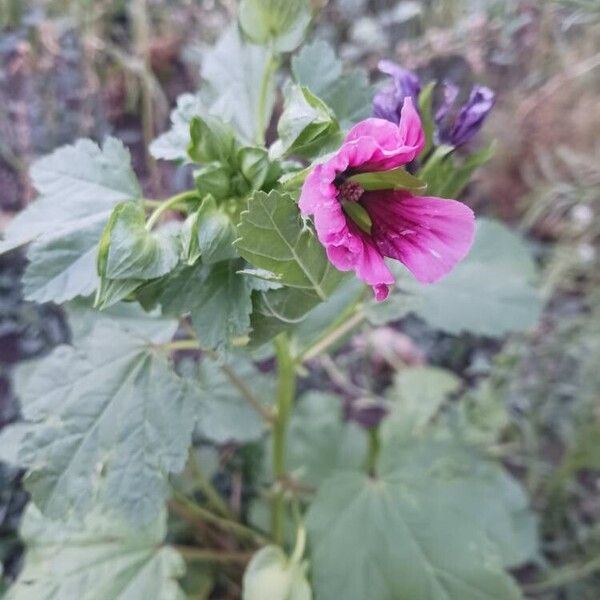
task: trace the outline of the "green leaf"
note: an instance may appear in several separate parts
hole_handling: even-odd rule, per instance
[[[267,406],[273,397],[275,390],[274,381],[270,376],[263,374],[248,360],[236,355],[227,362],[228,367],[213,360],[205,360],[199,365],[197,380],[192,382],[190,392],[195,398],[197,418],[197,430],[198,434],[218,444],[223,444],[231,442],[244,443],[255,441],[261,438],[265,431],[265,423],[257,411],[248,404],[239,388],[227,376],[224,369],[229,368],[237,377],[254,395],[258,400]]]
[[[328,106],[317,97],[313,95],[306,86],[290,85],[286,93],[284,110],[278,124],[278,131],[281,141],[281,153],[312,157],[326,151],[333,145],[337,146],[342,141],[340,128],[334,116]]]
[[[490,144],[471,154],[462,162],[454,168],[454,172],[442,189],[441,196],[452,198],[458,197],[468,184],[472,178],[474,172],[480,167],[491,160],[495,154],[496,148],[495,142],[491,142]]]
[[[373,90],[369,83],[367,72],[361,69],[356,69],[341,76],[334,85],[323,94],[322,99],[334,112],[343,130],[347,130],[355,124],[371,116],[372,110]]]
[[[151,232],[146,229],[145,212],[142,204],[138,202],[125,202],[115,208],[102,235],[98,258],[98,271],[101,277],[112,279],[136,279],[143,280],[157,278],[171,271],[176,265],[178,261],[177,239],[171,230],[166,228],[158,232]]]
[[[421,180],[407,172],[403,167],[400,167],[386,171],[361,173],[350,176],[347,180],[357,182],[366,191],[371,191],[385,189],[406,189],[416,194],[423,193],[427,188],[427,184]]]
[[[239,21],[243,30],[254,42],[268,46],[272,46],[276,50],[282,52],[290,52],[301,44],[312,16],[310,0],[241,0],[239,12]]]
[[[251,146],[247,146],[240,149],[237,154],[237,160],[240,171],[252,189],[260,189],[270,176],[275,180],[279,177],[280,170],[276,164],[275,165],[269,161],[268,152],[265,148]],[[275,168],[271,174],[270,172],[274,165]]]
[[[20,458],[29,469],[26,482],[35,503],[49,517],[61,517],[70,512],[84,513],[97,498],[110,508],[138,522],[154,519],[168,491],[166,475],[184,466],[193,425],[193,409],[183,383],[174,373],[159,345],[170,340],[178,325],[176,321],[159,320],[162,326],[149,327],[145,336],[136,328],[127,327],[118,321],[99,320],[75,347],[63,345],[28,369],[17,381],[17,392],[21,402],[24,419],[32,428],[19,453]]]
[[[161,317],[159,311],[150,312],[143,310],[138,303],[121,303],[103,311],[92,310],[89,301],[79,300],[70,303],[65,307],[73,346],[78,346],[91,335],[98,324],[104,324],[108,326],[115,326],[135,337],[150,340],[157,340],[166,339],[165,332],[168,324],[172,326],[173,322]]]
[[[438,412],[448,395],[457,391],[460,386],[460,379],[451,372],[444,369],[433,367],[416,367],[402,370],[396,374],[393,386],[386,395],[392,401],[390,413],[382,424],[381,435],[383,439],[400,438],[421,433],[426,426]]]
[[[273,77],[268,80],[266,92],[266,101],[262,107],[261,119],[258,118],[261,90],[261,82],[266,69],[271,68],[269,53],[265,48],[244,42],[241,37],[237,26],[234,25],[225,31],[215,46],[205,57],[201,70],[205,85],[203,89],[203,97],[210,113],[217,115],[224,121],[231,123],[242,142],[253,143],[262,132],[257,131],[258,123],[269,123],[275,99]]]
[[[94,299],[94,308],[100,310],[105,310],[110,307],[114,306],[123,300],[133,300],[132,295],[138,288],[144,284],[144,280],[136,279],[113,280],[106,278],[100,278],[100,283]]]
[[[184,93],[177,98],[177,106],[171,112],[170,118],[171,122],[171,128],[153,141],[150,146],[150,152],[154,158],[158,159],[184,161],[190,160],[187,152],[190,141],[190,124],[194,116],[199,116],[204,115],[208,112],[201,99],[197,94]]]
[[[332,293],[341,280],[342,274],[334,269],[326,258],[324,249],[308,226],[303,222],[296,204],[290,195],[272,191],[268,195],[263,192],[256,192],[249,200],[248,209],[242,213],[238,230],[240,237],[236,244],[241,256],[254,266],[276,273],[279,277],[280,283],[315,295],[323,301]],[[275,294],[281,290],[273,290]]]
[[[340,324],[351,316],[358,301],[365,293],[365,284],[355,277],[347,277],[335,291],[328,300],[318,305],[308,312],[298,325],[294,327],[292,338],[295,349],[305,348],[322,336],[327,330]]]
[[[27,545],[27,552],[23,569],[7,596],[7,600],[48,600],[84,598],[88,600],[146,600],[153,597],[162,600],[184,600],[184,596],[176,581],[185,571],[184,562],[174,549],[163,545],[166,529],[166,518],[162,510],[159,518],[141,530],[135,530],[128,525],[95,510],[83,520],[70,519],[67,523],[49,520],[43,517],[34,506],[30,505],[25,513],[21,527],[21,536]]]
[[[440,489],[427,480],[395,473],[376,479],[354,472],[337,474],[325,482],[310,508],[307,523],[312,550],[313,578],[316,596],[320,598],[343,598],[347,600],[386,600],[426,598],[430,600],[508,600],[522,598],[510,577],[502,571],[499,558],[481,528],[447,499]]]
[[[478,528],[493,545],[497,555],[505,568],[515,567],[535,558],[538,552],[537,518],[529,508],[529,500],[521,485],[498,464],[482,459],[475,449],[457,441],[437,441],[431,438],[413,439],[390,437],[384,442],[380,458],[381,471],[412,480],[425,482],[432,496],[442,498],[452,513],[470,519],[473,528]]]
[[[287,469],[295,476],[310,485],[318,486],[336,471],[343,469],[360,469],[365,461],[367,442],[365,433],[358,425],[344,420],[341,398],[333,394],[317,392],[310,392],[300,397],[290,421],[287,451]]]
[[[433,100],[433,92],[435,88],[436,82],[432,81],[423,88],[419,95],[418,102],[418,106],[426,141],[425,145],[421,153],[422,156],[427,156],[433,145],[434,121],[433,110],[432,106]]]
[[[312,93],[320,98],[333,110],[343,129],[347,129],[359,121],[371,116],[373,92],[365,72],[358,69],[342,75],[342,63],[337,59],[333,50],[326,42],[316,41],[310,44],[305,45],[299,53],[292,58],[292,73],[297,83],[307,87]]]
[[[200,163],[207,163],[214,162],[227,164],[230,160],[235,149],[235,140],[233,132],[230,126],[219,118],[208,115],[203,117],[199,116],[192,117],[190,124],[190,142],[188,148],[188,154],[192,161]]]
[[[233,173],[230,167],[217,162],[212,162],[194,171],[194,176],[195,186],[198,192],[199,196],[210,195],[220,200],[228,199],[232,194]]]
[[[199,338],[202,348],[209,350],[220,350],[228,348],[233,340],[248,335],[250,328],[251,297],[252,287],[248,277],[238,273],[242,262],[238,261],[223,261],[210,265],[204,265],[198,262],[193,266],[178,268],[165,278],[150,283],[139,291],[137,297],[147,309],[160,304],[163,314],[179,318],[190,313],[193,326]]]
[[[108,137],[105,141],[101,150],[92,140],[82,139],[71,145],[61,147],[49,155],[40,159],[31,166],[30,175],[33,184],[41,196],[12,220],[5,233],[5,238],[0,244],[0,252],[4,252],[38,238],[51,239],[90,227],[97,227],[98,222],[105,223],[114,206],[122,201],[141,197],[141,191],[134,173],[131,168],[129,153],[119,140]]]
[[[212,266],[198,287],[193,304],[190,307],[193,326],[199,338],[203,348],[216,349],[229,345],[234,338],[248,335],[250,327],[250,314],[252,310],[251,289],[248,280],[237,272],[240,268],[240,261],[222,261]]]
[[[536,267],[530,252],[520,237],[498,222],[480,217],[478,221],[475,242],[469,254],[451,273],[435,284],[429,285],[420,285],[403,269],[397,269],[398,287],[402,293],[391,298],[380,306],[368,306],[369,319],[378,324],[401,319],[411,311],[433,327],[452,334],[459,334],[466,331],[473,334],[500,337],[510,332],[527,330],[537,324],[543,305],[541,296],[533,284],[536,278]]]
[[[342,64],[329,44],[321,40],[317,40],[309,44],[304,45],[300,52],[292,57],[291,66],[294,79],[300,84],[307,87],[315,96],[322,97],[338,80],[342,74]]]
[[[495,143],[493,142],[463,159],[457,159],[452,153],[454,148],[450,146],[439,146],[418,174],[420,178],[426,181],[428,185],[428,193],[432,195],[449,198],[457,198],[469,183],[475,170],[490,160],[495,155]]]
[[[189,263],[190,251],[194,248],[192,255],[196,253],[201,256],[203,264],[211,264],[221,261],[238,257],[233,241],[237,238],[237,231],[231,219],[216,203],[213,197],[206,197],[197,212],[187,218],[185,229],[191,223],[191,230],[187,249],[184,253],[187,257]],[[188,234],[182,235],[182,239]]]
[[[27,300],[41,303],[48,302],[63,303],[77,296],[90,296],[98,287],[98,277],[96,271],[96,259],[98,248],[98,242],[104,228],[103,222],[97,222],[94,226],[51,239],[42,238],[33,242],[27,253],[29,264],[23,276],[23,292]]]
[[[4,240],[0,244],[0,253],[32,241],[36,242],[28,251],[30,262],[24,277],[25,293],[28,299],[40,302],[52,301],[60,303],[81,295],[90,295],[97,286],[94,258],[100,233],[115,205],[122,201],[140,197],[141,191],[131,167],[129,153],[119,141],[108,137],[101,149],[89,140],[80,140],[73,145],[63,147],[33,164],[30,173],[34,185],[40,193],[39,198],[13,219],[7,229]]]
[[[244,574],[242,600],[289,600],[312,600],[312,593],[306,575],[307,563],[299,563],[287,557],[280,547],[272,545],[263,547],[253,556]]]

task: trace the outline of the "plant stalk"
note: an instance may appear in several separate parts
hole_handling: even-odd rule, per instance
[[[214,486],[209,478],[202,469],[192,450],[189,456],[189,464],[195,480],[200,490],[205,497],[209,506],[213,508],[219,515],[231,520],[235,518],[226,502]]]
[[[252,542],[258,545],[268,544],[268,540],[259,533],[239,522],[223,517],[218,516],[201,506],[193,502],[179,492],[175,492],[173,497],[169,502],[169,506],[171,510],[182,518],[193,524],[211,523],[235,535],[240,539]]]
[[[324,335],[318,339],[310,346],[301,352],[296,359],[297,365],[312,359],[321,354],[349,333],[366,319],[366,315],[362,309],[358,307],[355,313],[346,320],[342,322],[333,329],[326,331]]]
[[[246,564],[251,558],[253,553],[243,552],[220,552],[191,546],[177,545],[172,546],[186,561],[193,561],[215,563],[223,563],[232,562]]]
[[[260,87],[259,97],[257,107],[256,123],[257,123],[256,139],[257,145],[262,146],[265,144],[265,135],[268,122],[266,122],[265,113],[270,80],[278,65],[278,61],[276,56],[271,49],[262,77]]]
[[[276,354],[278,378],[277,384],[276,411],[273,429],[272,461],[273,467],[273,478],[275,485],[274,495],[272,505],[272,536],[275,542],[281,545],[284,538],[285,516],[284,487],[280,484],[286,475],[286,436],[295,393],[296,383],[295,362],[291,356],[288,337],[284,334],[280,334],[274,341]]]
[[[178,204],[183,203],[189,200],[198,199],[198,193],[194,190],[190,190],[177,194],[167,199],[158,206],[154,210],[146,223],[146,230],[150,231],[158,221],[163,213],[168,210],[171,209]]]
[[[371,477],[375,477],[378,458],[380,452],[381,444],[378,427],[374,427],[368,430],[368,451],[366,465],[367,472]]]

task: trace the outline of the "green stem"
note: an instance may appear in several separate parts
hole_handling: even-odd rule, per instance
[[[241,552],[218,552],[211,550],[199,548],[191,546],[175,545],[170,545],[187,561],[193,561],[215,563],[221,563],[232,562],[246,564],[250,559],[253,553]]]
[[[158,206],[156,208],[150,216],[146,224],[146,228],[149,232],[160,218],[163,213],[178,204],[183,203],[189,200],[198,199],[198,193],[194,190],[189,190],[173,196],[167,199]]]
[[[200,526],[203,523],[210,523],[219,527],[225,531],[232,533],[242,540],[246,540],[261,545],[268,543],[268,540],[260,534],[252,529],[236,521],[223,517],[219,517],[203,507],[193,502],[179,492],[174,492],[174,497],[170,500],[169,505],[172,511],[191,523],[197,522]]]
[[[256,397],[252,391],[246,384],[228,364],[226,363],[219,365],[222,371],[223,371],[230,381],[240,392],[245,400],[253,409],[257,411],[267,424],[272,424],[274,420],[274,417],[271,411]]]
[[[274,341],[277,363],[278,378],[277,385],[277,402],[275,419],[273,425],[273,444],[272,449],[273,477],[275,488],[272,509],[272,536],[276,543],[282,544],[284,536],[284,518],[285,514],[284,491],[280,483],[285,477],[286,473],[285,455],[286,451],[286,435],[294,398],[296,385],[295,362],[291,356],[288,337],[284,334],[280,334]]]
[[[265,113],[270,80],[278,65],[278,61],[276,55],[271,51],[270,51],[263,75],[261,80],[256,119],[257,126],[256,141],[259,146],[263,146],[265,142],[265,131],[268,125]]]
[[[373,478],[376,474],[376,468],[381,446],[378,427],[374,427],[368,430],[368,451],[366,465],[367,472]]]
[[[191,451],[189,457],[189,462],[194,479],[202,493],[205,497],[209,506],[210,506],[218,513],[224,517],[230,519],[234,518],[227,504],[213,485],[209,477],[204,473],[193,451]]]
[[[556,571],[554,575],[550,577],[545,581],[525,586],[525,591],[529,594],[540,593],[572,583],[589,577],[600,570],[600,556],[599,556],[582,565],[570,565]]]
[[[194,339],[183,339],[169,342],[160,346],[162,349],[169,352],[181,350],[200,350],[201,347],[198,341]]]
[[[359,325],[366,319],[366,315],[359,304],[354,314],[347,319],[341,322],[332,329],[325,331],[324,335],[319,338],[310,346],[302,351],[296,358],[296,362],[300,364],[320,355]]]

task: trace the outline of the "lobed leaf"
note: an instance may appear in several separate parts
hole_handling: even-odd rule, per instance
[[[174,374],[166,358],[155,346],[171,339],[178,323],[167,320],[158,320],[163,325],[150,327],[144,336],[138,327],[124,326],[125,321],[103,319],[90,326],[84,337],[78,336],[78,347],[60,346],[26,371],[19,379],[17,389],[25,421],[32,426],[19,451],[19,459],[29,470],[26,483],[37,506],[50,517],[62,517],[70,513],[83,514],[98,500],[111,509],[137,522],[148,522],[156,516],[168,491],[166,477],[169,472],[179,470],[184,466],[193,425],[193,407],[182,380]]]
[[[21,536],[27,545],[25,564],[18,578],[8,593],[7,600],[50,600],[84,598],[88,600],[145,600],[152,598],[163,600],[184,600],[185,596],[175,580],[185,572],[184,562],[174,549],[162,545],[166,532],[166,518],[164,512],[160,511],[160,517],[141,530],[132,529],[130,525],[108,516],[95,509],[83,519],[71,519],[66,523],[45,519],[34,506],[30,505],[25,512],[21,526]]]
[[[324,301],[330,295],[341,280],[342,275],[332,267],[325,255],[325,251],[307,224],[303,222],[295,203],[290,195],[272,191],[268,195],[263,192],[255,192],[249,201],[247,210],[242,213],[238,230],[240,238],[236,243],[237,248],[243,258],[256,267],[270,271],[278,275],[278,281],[284,285],[302,290]]]

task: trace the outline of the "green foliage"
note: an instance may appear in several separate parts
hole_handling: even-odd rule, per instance
[[[138,202],[121,203],[115,208],[101,237],[98,255],[98,272],[101,277],[114,280],[129,279],[147,280],[157,278],[171,271],[178,263],[178,247],[176,238],[169,229],[164,233],[153,233],[147,230],[144,207]]]
[[[149,327],[144,332],[113,320],[100,320],[92,326],[89,334],[76,340],[76,346],[61,346],[22,373],[17,388],[25,421],[31,425],[18,453],[19,463],[30,468],[26,483],[37,506],[51,518],[61,518],[72,512],[83,515],[97,501],[137,522],[152,520],[158,513],[167,492],[166,473],[183,468],[193,425],[194,404],[185,392],[184,382],[175,375],[157,346],[170,340],[176,327],[175,321],[163,320],[161,327]]]
[[[285,99],[285,107],[278,123],[278,133],[280,137],[282,154],[297,155],[311,157],[317,156],[334,148],[341,142],[341,133],[339,125],[333,114],[327,105],[317,97],[316,98],[306,86],[290,85],[287,91]]]
[[[327,259],[323,248],[307,224],[303,222],[295,203],[290,195],[273,191],[268,194],[257,192],[250,198],[247,210],[241,214],[241,221],[238,227],[240,238],[236,243],[237,248],[243,258],[256,267],[270,271],[277,275],[277,281],[289,287],[305,291],[309,295],[313,295],[324,301],[333,291],[340,280],[340,273],[333,268]],[[274,290],[275,295],[280,290]]]
[[[462,159],[455,158],[452,154],[454,148],[450,146],[438,146],[419,173],[419,177],[426,181],[428,194],[448,198],[457,198],[463,192],[476,170],[493,158],[495,151],[495,145],[493,142]]]
[[[446,496],[444,482],[438,483],[397,470],[374,480],[360,473],[350,472],[335,475],[323,485],[311,507],[307,522],[312,549],[313,583],[318,597],[329,598],[388,600],[395,598],[419,598],[468,600],[486,598],[504,600],[521,598],[518,588],[502,570],[499,558],[483,529],[468,515],[468,507],[457,504],[454,498]],[[468,493],[468,482],[462,481],[463,485]]]
[[[204,348],[218,348],[229,343],[232,338],[243,336],[249,332],[250,324],[250,314],[252,307],[250,295],[251,289],[247,278],[237,273],[241,265],[234,261],[222,261],[212,266],[198,282],[194,300],[190,305],[192,323]]]
[[[416,195],[427,191],[427,185],[423,181],[407,172],[402,166],[398,168],[376,172],[355,174],[347,179],[357,183],[366,191],[398,189],[405,189]]]
[[[288,558],[280,548],[272,544],[261,549],[254,555],[245,572],[243,582],[243,600],[263,600],[267,597],[271,600],[312,600],[312,593],[305,573],[307,565]]]
[[[347,129],[357,122],[371,115],[373,94],[365,72],[358,69],[342,75],[342,63],[335,56],[334,52],[326,42],[316,41],[306,46],[292,59],[292,71],[296,82],[302,86],[306,86],[313,94],[321,99],[334,113],[343,129]]]
[[[367,443],[365,432],[355,424],[343,420],[341,399],[334,394],[311,392],[300,397],[290,423],[287,462],[290,472],[296,477],[310,485],[317,486],[338,470],[349,469],[359,470],[365,462]]]
[[[449,394],[456,392],[460,386],[460,380],[452,373],[443,369],[432,367],[419,367],[400,371],[396,374],[393,386],[387,394],[392,402],[390,413],[382,425],[381,432],[383,439],[392,439],[398,436],[404,438],[408,435],[415,435],[422,432],[439,411]]]
[[[35,240],[28,253],[31,263],[26,272],[24,281],[26,297],[39,302],[53,301],[64,302],[80,295],[88,295],[96,289],[95,257],[98,245],[99,233],[106,223],[113,209],[118,203],[139,198],[141,193],[136,177],[131,168],[129,154],[120,141],[108,137],[101,149],[89,140],[80,140],[73,145],[63,147],[36,162],[31,169],[31,179],[40,196],[11,222],[0,245],[0,253]]]
[[[215,46],[206,56],[203,62],[201,71],[204,83],[202,99],[209,113],[217,115],[224,121],[231,123],[242,142],[253,143],[258,137],[257,126],[259,122],[265,123],[269,122],[274,102],[274,81],[271,77],[267,82],[265,93],[265,101],[261,107],[261,81],[266,70],[270,68],[270,58],[267,50],[259,46],[247,43],[241,38],[237,26],[233,26],[224,33]]]
[[[203,103],[199,95],[186,93],[181,95],[177,98],[177,105],[171,112],[170,118],[171,122],[171,128],[166,132],[162,134],[151,143],[149,150],[154,158],[172,161],[181,161],[188,160],[188,147],[190,143],[190,123],[195,116],[199,116],[206,114],[207,110]]]
[[[202,263],[206,265],[238,257],[233,244],[237,236],[237,231],[229,215],[215,203],[214,197],[206,196],[197,211],[188,216],[182,227],[180,238],[182,249],[182,256],[188,265],[192,265],[201,257]]]
[[[307,27],[311,19],[311,6],[309,0],[241,0],[239,16],[240,24],[243,30],[254,42],[268,46],[272,46],[276,51],[287,52],[294,50],[302,41]]]
[[[197,404],[199,417],[197,431],[204,437],[219,444],[234,442],[242,443],[258,440],[265,431],[265,425],[258,414],[245,400],[244,395],[249,390],[257,400],[267,406],[273,397],[274,383],[271,377],[260,373],[254,365],[246,359],[237,356],[225,366],[210,360],[203,361],[198,368],[197,381],[191,382],[191,393],[198,396]],[[236,378],[233,382],[227,375],[227,371],[235,373]]]
[[[159,516],[142,531],[132,529],[128,524],[95,508],[83,519],[71,519],[66,522],[53,521],[43,517],[35,507],[28,506],[21,527],[21,536],[29,548],[24,567],[18,579],[8,593],[7,600],[51,600],[61,598],[84,598],[90,600],[143,600],[154,598],[165,600],[184,600],[184,595],[175,580],[185,572],[183,560],[173,549],[162,545],[166,532],[165,512],[159,511]]]

